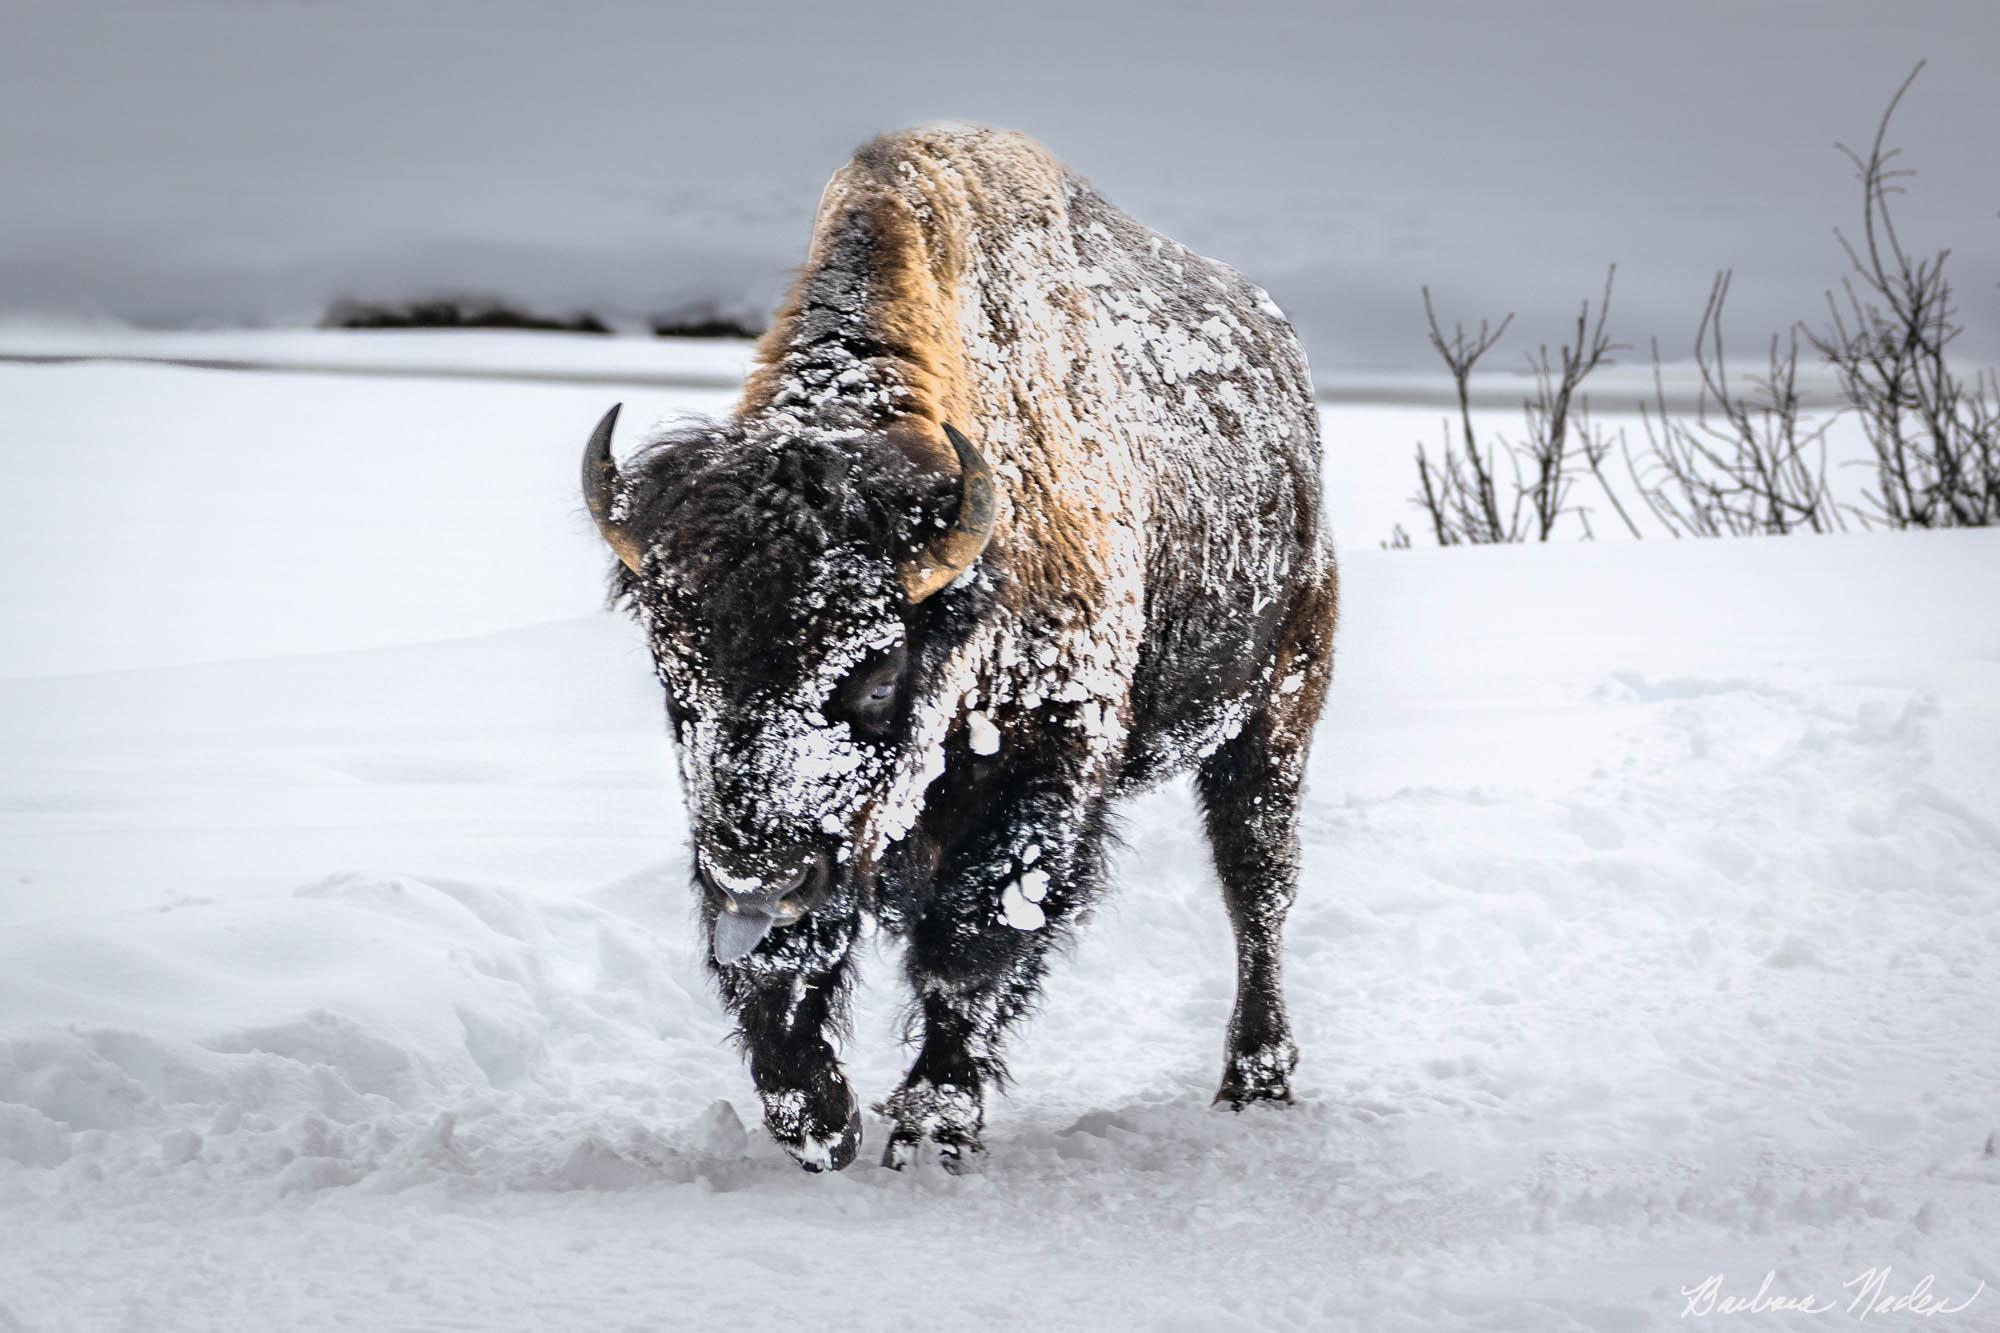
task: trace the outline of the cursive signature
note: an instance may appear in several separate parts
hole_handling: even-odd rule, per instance
[[[1783,1312],[1822,1315],[1838,1311],[1862,1321],[1877,1315],[1910,1314],[1925,1317],[1956,1314],[1968,1308],[1984,1292],[1984,1280],[1962,1301],[1934,1291],[1936,1276],[1928,1273],[1904,1290],[1891,1286],[1892,1269],[1885,1266],[1867,1268],[1841,1284],[1845,1298],[1828,1298],[1811,1291],[1793,1294],[1776,1290],[1776,1272],[1768,1270],[1753,1294],[1736,1294],[1725,1289],[1725,1274],[1711,1274],[1698,1283],[1680,1290],[1685,1302],[1681,1318]]]

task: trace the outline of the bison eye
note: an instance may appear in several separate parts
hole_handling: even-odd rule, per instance
[[[855,728],[868,735],[879,735],[885,733],[895,719],[902,680],[907,661],[905,651],[899,647],[890,652],[866,662],[843,682],[838,692],[837,709]]]

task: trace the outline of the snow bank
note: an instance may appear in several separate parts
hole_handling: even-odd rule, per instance
[[[32,953],[11,950],[0,1005],[13,1022],[0,1064],[0,1097],[9,1118],[0,1156],[54,1172],[45,1185],[110,1184],[141,1193],[162,1173],[207,1185],[242,1181],[267,1198],[365,1181],[372,1190],[483,1172],[492,1186],[559,1187],[601,1184],[618,1155],[601,1136],[648,1148],[643,1100],[607,1127],[599,1113],[634,1090],[595,1088],[607,1066],[648,1070],[669,1086],[699,1074],[721,1030],[709,1006],[695,1003],[686,969],[661,966],[670,953],[648,930],[584,904],[541,904],[479,885],[347,874],[221,908],[195,899],[99,921],[87,931],[57,925],[35,933]],[[661,1140],[651,1169],[688,1179],[690,1171]]]

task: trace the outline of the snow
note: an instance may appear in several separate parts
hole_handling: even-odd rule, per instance
[[[1000,733],[983,709],[972,709],[966,715],[968,734],[968,746],[975,755],[990,756],[997,754],[1001,747]]]
[[[1681,1326],[1687,1288],[1839,1299],[1868,1267],[1971,1307],[1925,1326],[1978,1328],[2000,1313],[2000,987],[2000,533],[1968,532],[1445,551],[1376,549],[1408,486],[1408,442],[1434,428],[1434,408],[1325,407],[1329,500],[1344,576],[1335,683],[1309,774],[1303,886],[1288,937],[1298,1105],[1233,1114],[1209,1107],[1232,996],[1232,948],[1190,795],[1176,785],[1127,807],[1115,889],[1013,1046],[1014,1090],[989,1110],[986,1154],[963,1175],[876,1166],[887,1122],[864,1109],[869,1141],[847,1173],[807,1177],[739,1109],[758,1105],[702,973],[677,782],[641,635],[598,607],[604,558],[574,490],[575,457],[607,394],[594,386],[71,364],[0,369],[16,472],[0,511],[0,1328],[796,1326],[1462,1329],[1642,1329]],[[871,952],[845,1060],[866,1107],[901,1076],[899,960],[884,941]],[[659,388],[629,395],[636,422],[721,406],[722,394]],[[1033,906],[1040,849],[1023,849],[1020,906]]]
[[[1039,899],[1029,897],[1022,881],[1016,880],[1008,885],[1002,894],[1002,917],[1011,928],[1023,931],[1032,931],[1040,929],[1048,923]]]

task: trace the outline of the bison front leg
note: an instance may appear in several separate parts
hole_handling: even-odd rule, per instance
[[[948,1170],[959,1170],[968,1154],[980,1151],[986,1093],[1006,1078],[1001,1046],[1007,1030],[1031,1008],[1051,951],[1063,936],[1068,921],[1091,899],[1101,881],[1101,815],[1078,816],[1047,800],[1026,799],[974,836],[942,866],[930,904],[911,930],[906,967],[917,1000],[911,1036],[919,1050],[900,1088],[877,1109],[894,1121],[883,1164],[901,1169],[928,1140]]]
[[[851,921],[819,922],[810,919],[772,934],[758,950],[736,964],[714,966],[725,1003],[734,1015],[769,1134],[808,1171],[842,1170],[856,1158],[862,1135],[859,1103],[838,1063],[832,1038],[844,1028],[851,981],[849,955],[855,928]]]

